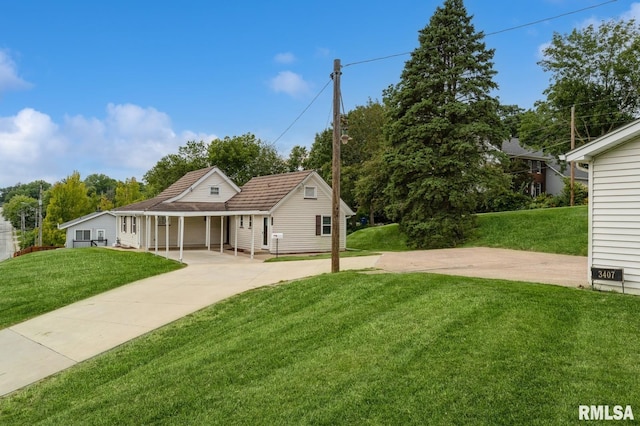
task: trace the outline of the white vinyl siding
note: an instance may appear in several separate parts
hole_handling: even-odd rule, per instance
[[[604,268],[624,268],[625,292],[640,294],[640,141],[633,141],[596,157],[591,165],[590,220],[591,218],[590,266]],[[597,281],[593,284],[605,290],[614,289],[621,292],[620,283],[611,281]]]
[[[321,235],[316,235],[316,215],[331,216],[331,195],[330,188],[322,189],[323,183],[315,181],[320,177],[312,176],[305,186],[317,186],[316,199],[309,199],[304,197],[304,187],[299,186],[273,213],[273,222],[270,233],[284,233],[283,237],[278,244],[279,253],[326,252],[331,251],[331,239]],[[340,248],[345,249],[346,223],[345,217],[341,215],[341,229]],[[275,243],[271,240],[271,251],[275,252]]]

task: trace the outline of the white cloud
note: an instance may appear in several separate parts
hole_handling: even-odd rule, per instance
[[[168,115],[153,108],[145,108],[131,104],[109,104],[106,108],[106,116],[102,118],[78,116],[66,116],[59,126],[46,114],[30,109],[24,109],[12,117],[0,117],[0,187],[10,186],[18,182],[28,182],[38,179],[44,179],[52,183],[78,170],[83,178],[92,173],[103,173],[120,180],[134,176],[140,178],[164,156],[170,153],[177,153],[178,147],[190,140],[202,140],[208,142],[217,136],[188,130],[177,133],[172,129],[171,119]]]
[[[273,91],[277,93],[282,92],[294,97],[298,97],[307,94],[310,89],[310,84],[303,79],[301,75],[295,73],[290,71],[283,71],[271,80],[270,85]]]
[[[58,127],[49,116],[27,107],[14,116],[6,117],[0,117],[0,188],[20,182],[26,182],[50,176],[49,170],[56,169],[58,156],[66,150],[66,141],[59,131]]]
[[[21,90],[30,88],[32,85],[18,76],[17,67],[15,63],[6,51],[0,50],[0,94],[5,91],[14,90]]]
[[[635,19],[636,21],[640,21],[640,3],[632,3],[629,10],[621,15],[624,20]]]
[[[286,53],[280,53],[275,56],[274,59],[275,62],[283,64],[289,64],[294,63],[296,59],[293,53],[289,52],[284,52]]]

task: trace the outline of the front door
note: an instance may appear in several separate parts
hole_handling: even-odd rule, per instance
[[[269,221],[269,217],[264,217],[263,220],[263,243],[262,241],[263,248],[268,248],[269,236],[268,229]]]

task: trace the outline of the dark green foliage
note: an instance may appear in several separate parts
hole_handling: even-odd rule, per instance
[[[20,195],[26,196],[31,198],[38,199],[40,192],[40,188],[42,188],[42,191],[46,191],[51,188],[51,184],[45,181],[41,180],[37,180],[26,184],[21,184],[19,183],[13,186],[8,187],[4,188],[0,188],[0,205],[9,201],[13,196]]]
[[[487,49],[482,41],[483,34],[476,32],[461,0],[446,0],[443,7],[437,9],[429,23],[419,34],[420,44],[406,64],[399,84],[386,92],[385,101],[388,108],[389,120],[385,130],[391,145],[385,157],[389,180],[385,191],[388,198],[387,211],[408,237],[410,247],[429,248],[456,246],[462,242],[474,225],[472,213],[476,210],[478,193],[482,188],[491,144],[498,147],[506,136],[498,114],[499,102],[489,95],[497,86],[492,79],[496,72],[492,69],[493,50]]]
[[[234,183],[241,186],[253,177],[286,172],[288,164],[279,155],[274,146],[264,142],[248,132],[247,135],[219,138],[207,143],[203,141],[188,141],[185,146],[179,147],[177,154],[170,154],[164,157],[144,175],[144,180],[147,184],[145,196],[151,197],[156,195],[179,179],[188,172],[211,166],[216,166],[226,174]]]
[[[274,146],[266,143],[257,138],[252,134],[245,135],[213,140],[208,146],[207,152],[209,164],[216,166],[222,170],[231,180],[239,186],[243,185],[253,177],[287,172],[287,164],[278,154]]]
[[[564,154],[570,150],[570,108],[575,105],[576,133],[576,145],[579,146],[633,120],[640,112],[640,27],[633,21],[613,20],[579,29],[575,29],[568,35],[554,34],[551,44],[544,51],[544,59],[538,63],[551,75],[551,84],[544,92],[548,99],[536,103],[535,108],[523,115],[520,127],[521,142],[554,155]]]
[[[384,105],[376,101],[369,100],[365,106],[357,106],[343,117],[342,131],[351,138],[341,146],[341,197],[347,205],[361,213],[366,212],[371,222],[372,215],[380,216],[383,212],[382,191],[386,181],[383,175],[382,158],[385,147],[384,143],[383,128],[386,119]],[[326,129],[316,135],[306,164],[307,168],[317,170],[326,182],[331,182],[332,174],[332,151],[333,129]]]

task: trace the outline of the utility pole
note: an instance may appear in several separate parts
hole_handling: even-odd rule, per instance
[[[340,246],[340,230],[341,226],[340,213],[340,150],[341,146],[340,111],[340,86],[341,66],[340,59],[335,59],[332,77],[334,85],[333,96],[333,139],[332,144],[333,148],[332,163],[332,206],[331,239],[331,273],[339,272],[340,268],[340,260],[339,256]]]
[[[43,244],[42,239],[43,241],[43,230],[42,228],[43,224],[42,201],[42,185],[40,185],[39,197],[38,202],[38,246],[42,246]]]
[[[574,206],[575,202],[574,188],[575,176],[575,164],[572,160],[570,163],[570,206]],[[571,150],[575,149],[575,104],[571,108]]]

